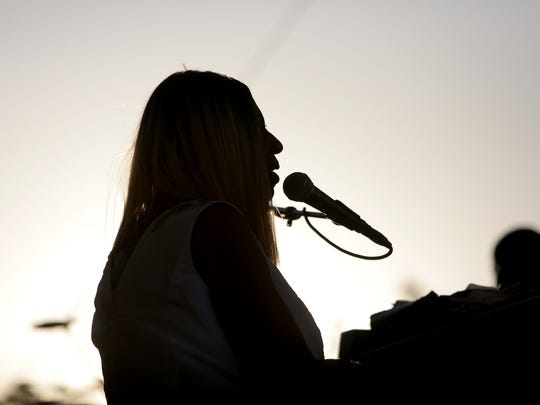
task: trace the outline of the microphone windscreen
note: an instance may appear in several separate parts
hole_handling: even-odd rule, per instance
[[[314,189],[314,186],[312,182],[306,174],[298,172],[294,172],[285,178],[283,185],[283,190],[285,194],[288,198],[292,200],[301,202],[305,202],[307,198],[311,195]]]

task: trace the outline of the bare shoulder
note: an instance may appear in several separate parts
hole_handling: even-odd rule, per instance
[[[200,214],[195,223],[195,229],[199,232],[209,232],[213,234],[227,233],[244,230],[244,231],[248,228],[247,221],[239,210],[233,205],[226,202],[218,201],[207,206]]]
[[[200,248],[207,248],[213,245],[217,245],[222,248],[227,246],[228,250],[238,244],[242,245],[248,240],[252,239],[253,235],[247,221],[240,211],[234,206],[226,202],[217,202],[207,206],[200,214],[195,223],[192,236],[192,246]]]
[[[216,203],[208,206],[199,216],[194,226],[191,239],[191,252],[194,264],[208,284],[213,285],[212,279],[217,276],[223,282],[221,278],[227,273],[229,277],[234,273],[241,277],[242,274],[249,274],[255,269],[266,266],[265,258],[247,221],[239,210],[227,203]],[[238,282],[237,278],[231,278],[233,281]]]

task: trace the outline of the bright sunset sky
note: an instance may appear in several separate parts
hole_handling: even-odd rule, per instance
[[[432,291],[447,295],[471,284],[494,285],[491,251],[498,238],[518,225],[540,228],[538,175],[540,171],[540,83],[540,2],[532,0],[410,0],[227,1],[99,0],[0,0],[0,85],[0,174],[3,186],[0,219],[0,384],[27,380],[87,389],[100,377],[99,360],[89,338],[94,294],[121,215],[126,156],[145,102],[155,86],[176,69],[191,68],[215,70],[238,78],[249,86],[271,130],[284,144],[279,173],[282,180],[294,171],[306,172],[318,188],[344,203],[391,240],[396,251],[381,261],[366,261],[343,254],[323,241],[300,219],[290,227],[278,219],[277,227],[282,273],[311,310],[323,334],[327,358],[337,356],[341,331],[369,328],[370,314],[390,308],[397,299],[416,299]],[[360,236],[322,219],[312,221],[325,235],[355,253],[375,255],[386,251]],[[69,330],[39,331],[31,327],[37,321],[74,318]],[[279,183],[276,189],[275,205],[305,207],[285,197]]]

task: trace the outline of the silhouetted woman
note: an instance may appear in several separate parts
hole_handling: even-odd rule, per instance
[[[134,145],[128,188],[122,220],[96,294],[92,338],[101,355],[105,394],[109,403],[172,403],[191,396],[235,395],[249,398],[256,394],[263,398],[292,389],[305,395],[327,384],[333,390],[332,381],[342,381],[341,370],[360,367],[323,359],[323,345],[320,332],[311,314],[277,269],[278,255],[273,225],[272,195],[279,178],[275,172],[279,165],[275,155],[283,150],[280,141],[266,129],[265,121],[247,86],[232,78],[214,72],[186,70],[172,74],[159,84],[150,97],[143,113]]]

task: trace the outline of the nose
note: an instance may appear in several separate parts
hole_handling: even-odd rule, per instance
[[[283,144],[272,134],[269,135],[271,135],[270,144],[270,150],[272,154],[278,154],[282,152],[283,148]]]

